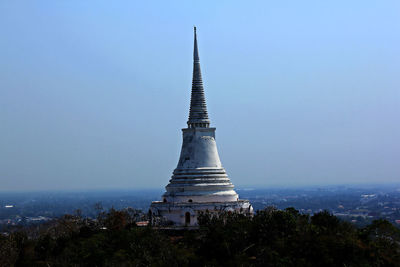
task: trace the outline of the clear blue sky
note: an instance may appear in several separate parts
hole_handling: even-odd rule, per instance
[[[189,105],[192,67],[193,25],[198,27],[200,56],[210,117],[213,126],[217,127],[217,142],[222,162],[235,185],[252,186],[400,182],[400,1],[107,1],[0,1],[0,190],[85,189],[164,187],[177,163],[181,144],[181,128],[185,127]]]

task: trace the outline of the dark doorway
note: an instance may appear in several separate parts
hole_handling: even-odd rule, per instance
[[[185,215],[185,224],[188,225],[190,224],[190,218],[191,216],[189,212],[186,212]]]

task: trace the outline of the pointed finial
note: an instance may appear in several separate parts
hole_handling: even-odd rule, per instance
[[[207,110],[205,97],[200,66],[200,62],[197,43],[196,27],[194,25],[194,40],[193,63],[193,72],[192,85],[191,100],[188,124],[188,128],[208,128],[210,123]]]
[[[199,62],[199,56],[197,44],[197,39],[196,26],[194,26],[194,53],[193,51],[194,61],[195,63]]]

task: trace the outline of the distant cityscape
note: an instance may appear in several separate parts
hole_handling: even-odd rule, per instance
[[[311,215],[322,210],[327,210],[338,217],[359,226],[363,226],[370,223],[373,219],[384,218],[400,228],[400,185],[393,185],[345,186],[305,187],[281,188],[267,188],[263,189],[253,188],[238,188],[237,191],[243,199],[249,199],[256,211],[271,206],[281,209],[289,207],[294,207],[302,213]],[[140,190],[124,191],[59,192],[0,193],[0,232],[6,233],[22,226],[32,225],[52,220],[66,214],[79,214],[85,217],[95,218],[99,212],[113,208],[118,210],[131,208],[141,211],[144,215],[148,211],[151,201],[158,198],[162,191],[158,190]]]

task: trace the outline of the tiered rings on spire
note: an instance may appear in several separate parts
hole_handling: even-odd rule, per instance
[[[196,26],[194,29],[194,51],[193,55],[194,59],[193,66],[193,71],[192,86],[190,107],[189,118],[187,123],[189,128],[208,128],[210,124],[210,119],[209,121],[208,115],[205,97],[202,78],[200,64],[197,42]]]

